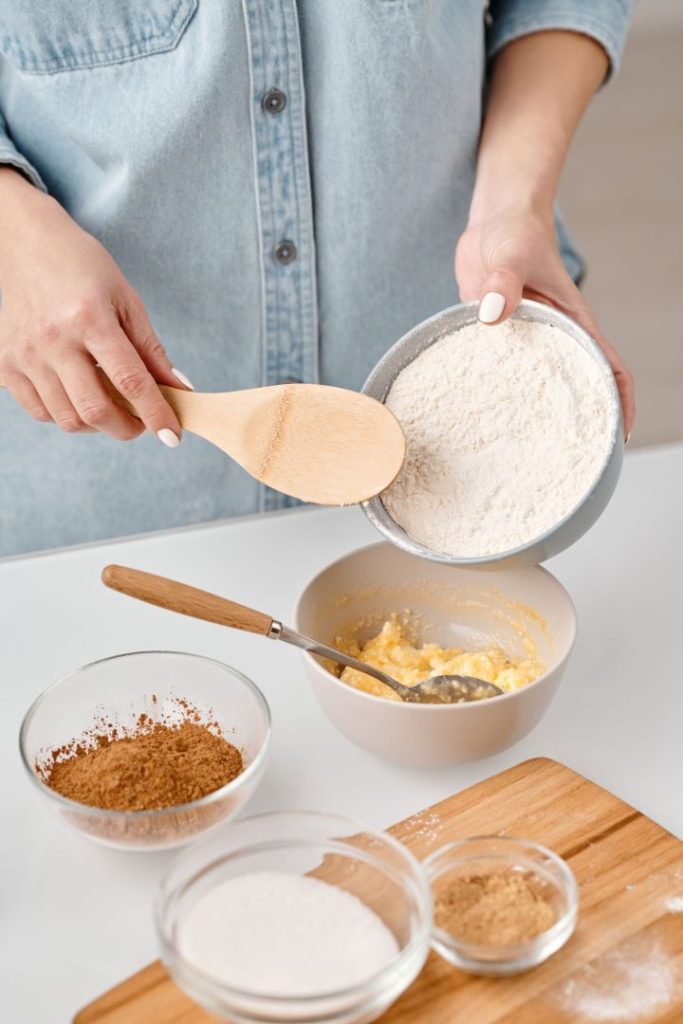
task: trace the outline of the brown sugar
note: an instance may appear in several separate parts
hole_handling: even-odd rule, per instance
[[[218,732],[214,724],[207,725],[195,720],[194,714],[177,724],[157,722],[142,714],[130,735],[120,735],[120,730],[110,727],[52,752],[47,762],[40,765],[40,775],[48,786],[65,797],[80,803],[108,810],[129,811],[148,811],[171,807],[197,800],[217,790],[238,776],[244,768],[241,752]]]
[[[556,919],[549,887],[537,876],[529,872],[508,871],[481,875],[458,876],[447,881],[437,893],[435,903],[435,922],[437,926],[465,942],[479,945],[502,946],[515,945],[529,940],[551,927]]]

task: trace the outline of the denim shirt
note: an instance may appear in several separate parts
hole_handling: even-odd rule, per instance
[[[382,353],[415,323],[458,299],[453,273],[453,248],[466,222],[473,184],[487,60],[515,37],[546,28],[572,29],[597,38],[615,66],[620,55],[632,0],[409,0],[64,0],[0,0],[0,162],[19,167],[36,186],[51,193],[82,226],[103,242],[142,298],[171,359],[203,391],[220,391],[291,381],[318,381],[358,389]],[[68,435],[30,420],[6,395],[0,395],[0,555],[282,507],[289,500],[261,487],[213,446],[187,434],[173,452],[148,435],[126,445],[98,435]],[[579,274],[578,258],[559,224],[561,249],[571,274]]]

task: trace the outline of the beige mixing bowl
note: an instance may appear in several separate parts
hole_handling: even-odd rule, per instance
[[[364,693],[334,677],[312,654],[303,654],[307,674],[319,703],[329,719],[348,739],[371,752],[394,761],[419,766],[444,766],[491,756],[517,742],[539,722],[557,691],[575,638],[577,616],[567,591],[548,571],[538,567],[487,573],[418,559],[387,543],[379,543],[354,552],[329,565],[306,586],[296,607],[295,622],[298,631],[332,645],[336,637],[355,633],[361,642],[378,631],[378,627],[393,613],[409,611],[420,640],[471,649],[496,643],[510,654],[524,654],[523,637],[531,638],[546,670],[540,678],[515,692],[474,703],[453,705],[407,704]]]

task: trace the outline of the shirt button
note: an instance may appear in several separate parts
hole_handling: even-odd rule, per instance
[[[277,261],[284,265],[291,263],[297,257],[297,250],[295,244],[288,240],[283,240],[277,244],[274,250],[274,256]]]
[[[283,111],[287,103],[287,97],[281,90],[274,88],[265,94],[262,100],[262,107],[264,111],[272,114],[276,114]]]

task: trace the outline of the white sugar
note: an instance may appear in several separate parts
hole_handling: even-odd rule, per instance
[[[188,962],[224,984],[257,994],[304,997],[342,989],[365,981],[387,965],[398,952],[398,944],[393,934],[373,911],[351,893],[314,878],[283,872],[261,872],[233,877],[204,893],[190,909],[178,932],[180,953]]]

